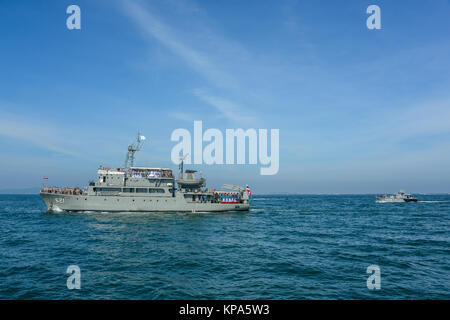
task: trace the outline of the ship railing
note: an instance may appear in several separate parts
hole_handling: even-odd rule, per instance
[[[75,187],[76,188],[60,187],[45,187],[41,189],[42,194],[43,193],[57,194],[74,195],[87,195],[87,194],[86,190]]]

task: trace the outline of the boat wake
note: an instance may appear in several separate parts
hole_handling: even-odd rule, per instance
[[[422,203],[446,203],[450,202],[450,200],[423,200],[418,202]]]
[[[57,206],[53,206],[47,211],[55,213],[61,213],[65,211],[63,210]]]

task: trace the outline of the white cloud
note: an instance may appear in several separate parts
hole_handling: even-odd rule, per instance
[[[208,94],[206,91],[199,89],[194,90],[194,94],[200,99],[214,107],[219,113],[223,117],[229,120],[237,122],[253,122],[256,120],[255,117],[251,117],[246,114],[246,110],[241,106],[226,99]]]
[[[122,3],[126,12],[132,19],[144,34],[157,40],[178,56],[183,59],[188,66],[208,79],[218,86],[229,86],[237,81],[217,66],[208,55],[194,48],[181,38],[177,33],[154,14],[146,7],[136,1],[126,1]]]
[[[196,119],[193,118],[195,118],[192,113],[180,112],[181,111],[176,111],[174,112],[170,112],[169,115],[170,116],[175,119],[183,121],[187,121],[192,122]]]
[[[67,144],[67,140],[62,137],[60,132],[50,128],[48,123],[34,123],[22,117],[18,117],[5,112],[0,112],[0,135],[29,142],[35,145],[51,151],[79,157],[81,156],[65,147]]]
[[[226,91],[230,90],[242,96],[242,91],[234,74],[226,71],[232,70],[237,65],[243,65],[250,59],[247,51],[237,43],[212,32],[211,28],[200,21],[208,21],[207,17],[202,13],[196,27],[189,32],[178,30],[164,23],[162,19],[151,11],[148,6],[144,6],[138,1],[124,1],[123,5],[126,12],[145,35],[160,42],[173,53],[183,60],[187,66],[208,80],[210,85]],[[255,116],[248,116],[250,106],[237,102],[231,102],[230,99],[209,94],[204,90],[194,90],[194,95],[215,108],[223,118],[233,121],[255,121]],[[183,2],[176,8],[188,14],[202,12],[196,5],[191,10],[187,3]],[[178,119],[185,120],[189,118],[184,114],[177,112],[172,112],[171,116]]]
[[[92,144],[92,141],[86,133],[81,130],[77,130],[76,127],[71,127],[69,123],[57,124],[53,123],[48,119],[34,115],[27,116],[25,115],[19,115],[0,109],[0,136],[4,136],[10,138],[14,142],[17,140],[30,144],[36,147],[56,153],[91,161],[96,161],[86,149],[89,149],[89,146],[83,142],[90,141]]]
[[[353,141],[365,140],[363,141],[378,141],[389,144],[396,143],[405,139],[413,139],[419,137],[450,133],[450,99],[442,99],[440,100],[430,100],[420,102],[413,106],[397,108],[393,106],[389,109],[383,108],[384,110],[372,115],[373,118],[364,123],[364,127],[358,129],[358,138]]]

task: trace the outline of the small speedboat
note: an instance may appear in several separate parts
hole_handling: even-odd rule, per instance
[[[400,191],[392,195],[386,195],[376,196],[376,202],[380,203],[397,202],[395,203],[402,202],[417,202],[418,200],[419,199],[415,197],[410,194],[408,194],[404,191]]]

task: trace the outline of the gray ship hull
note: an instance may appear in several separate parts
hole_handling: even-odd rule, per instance
[[[124,196],[74,195],[49,193],[41,192],[40,194],[46,205],[50,211],[61,211],[76,212],[83,211],[106,212],[200,212],[249,211],[249,203],[239,203],[235,204],[231,203],[203,202],[188,202],[180,193],[173,197],[148,197]]]

